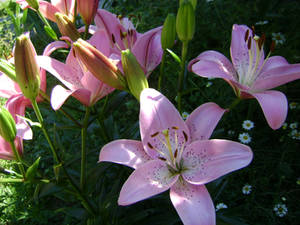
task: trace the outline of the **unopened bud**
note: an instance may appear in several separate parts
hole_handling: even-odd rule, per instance
[[[30,7],[31,7],[36,10],[40,9],[39,8],[39,1],[37,0],[26,0],[26,1]]]
[[[98,8],[99,0],[77,0],[78,7],[78,11],[82,18],[85,24],[90,25],[92,22],[94,18]]]
[[[195,13],[194,9],[192,5],[189,1],[186,0],[182,2],[178,10],[177,16],[176,19],[176,26],[177,34],[180,40],[183,42],[192,40],[195,30]]]
[[[195,11],[196,8],[197,2],[197,1],[198,0],[188,0],[192,5]],[[187,0],[180,0],[180,5],[185,1]]]
[[[93,46],[87,42],[79,38],[73,45],[73,49],[75,50],[75,53],[87,68],[96,78],[112,87],[120,90],[124,90],[126,86],[124,80],[123,76],[114,63],[97,49]]]
[[[39,93],[40,87],[40,70],[36,60],[36,52],[30,40],[27,36],[21,35],[16,39],[16,43],[14,55],[15,62],[16,78],[18,84],[24,96],[31,100],[35,100]]]
[[[146,88],[148,88],[148,82],[144,72],[140,65],[133,54],[129,49],[122,51],[121,55],[122,53],[121,59],[124,73],[127,81],[128,87],[131,93],[139,100],[140,98],[140,93]]]
[[[161,35],[161,43],[162,47],[164,50],[168,48],[172,48],[173,44],[174,45],[176,33],[176,20],[174,15],[169,13],[164,23]]]
[[[0,107],[0,134],[6,142],[13,142],[16,137],[17,130],[16,129],[16,125],[14,120],[12,116],[6,108],[2,107]]]
[[[79,37],[80,39],[80,35],[78,31],[72,21],[73,20],[70,20],[68,16],[61,13],[55,13],[56,22],[59,29],[62,35],[65,36],[70,37],[72,41],[76,41]]]

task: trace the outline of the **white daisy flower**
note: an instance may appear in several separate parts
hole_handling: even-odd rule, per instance
[[[286,40],[283,34],[279,32],[280,33],[272,33],[272,40],[274,40],[276,45],[283,44]]]
[[[298,105],[298,103],[296,102],[293,102],[289,103],[289,108],[292,109],[296,109]]]
[[[181,116],[182,116],[183,120],[186,120],[189,115],[189,113],[185,112],[183,112]]]
[[[218,203],[216,206],[216,211],[220,210],[221,209],[225,209],[229,207],[225,204],[223,203]]]
[[[239,133],[239,138],[237,139],[239,139],[241,143],[247,144],[251,142],[251,138],[249,134],[247,133],[241,133],[240,135]]]
[[[209,81],[209,82],[206,83],[206,87],[208,87],[212,86],[213,83]]]
[[[269,23],[269,21],[265,20],[263,21],[259,21],[254,24],[256,25],[264,25]]]
[[[276,215],[280,217],[282,217],[286,215],[288,211],[288,210],[285,204],[279,204],[281,203],[277,204],[276,204],[273,209],[274,210]]]
[[[242,125],[243,128],[247,130],[251,130],[254,126],[254,123],[253,122],[249,120],[245,120]]]
[[[298,128],[298,123],[296,122],[292,123],[288,126],[292,129],[294,129]]]
[[[247,184],[243,186],[242,191],[243,194],[248,195],[250,194],[252,190],[252,186],[248,184]]]
[[[293,129],[290,134],[290,135],[293,139],[300,140],[300,132],[298,130],[294,129]]]
[[[282,129],[285,130],[286,130],[288,125],[286,122],[284,124],[283,122]]]

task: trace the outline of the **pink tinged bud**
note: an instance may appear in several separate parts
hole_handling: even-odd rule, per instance
[[[78,7],[78,11],[82,18],[85,24],[90,25],[92,22],[96,14],[98,8],[99,0],[77,0]]]
[[[180,40],[183,42],[192,40],[195,30],[195,11],[190,1],[184,0],[181,4],[178,11],[176,19],[176,26],[177,34]]]
[[[130,92],[139,100],[140,98],[140,94],[144,89],[149,87],[147,79],[143,70],[138,62],[136,58],[129,49],[122,51],[122,54],[121,58],[123,69]]]
[[[16,43],[14,55],[15,62],[16,78],[18,84],[24,96],[32,101],[38,96],[40,88],[40,70],[36,60],[36,53],[32,43],[28,37],[23,34],[16,39]]]
[[[15,140],[17,131],[15,122],[12,116],[6,108],[2,107],[0,109],[0,136],[2,136],[4,140],[11,143],[12,142]]]
[[[31,7],[36,10],[40,9],[39,8],[39,1],[37,0],[26,0],[26,1],[30,7]]]
[[[69,17],[61,13],[55,13],[56,22],[61,34],[64,36],[70,37],[72,41],[76,41],[79,37],[80,39],[80,35],[79,33],[72,21],[72,20],[69,19]]]
[[[87,42],[81,39],[79,39],[73,44],[73,48],[77,57],[79,58],[86,67],[96,78],[110,86],[117,89],[122,90],[126,89],[125,81],[123,76],[116,65],[112,61],[93,46]]]

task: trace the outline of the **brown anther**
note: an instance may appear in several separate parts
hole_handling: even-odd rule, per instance
[[[112,40],[115,45],[116,42],[115,37],[113,33],[112,35]]]
[[[177,158],[178,150],[177,148],[174,153],[174,157]]]
[[[153,149],[153,146],[148,142],[147,144],[149,148]]]
[[[176,130],[180,129],[176,126],[173,126],[172,129]]]
[[[245,35],[244,39],[246,43],[247,42],[249,35],[249,30],[248,28],[245,34]]]
[[[166,161],[166,159],[162,157],[159,157],[157,158],[163,161]]]
[[[76,58],[76,54],[74,50],[72,51],[73,53],[74,58]]]
[[[186,142],[188,141],[188,137],[186,133],[184,132],[186,131],[182,131]]]
[[[276,43],[273,39],[270,47],[270,52],[274,52],[276,45]]]
[[[251,39],[252,41],[251,37],[249,37],[247,45],[249,51],[251,48],[251,41],[252,43]]]
[[[252,33],[253,37],[255,33],[255,29],[254,25],[251,26]]]
[[[155,133],[151,135],[152,138],[158,135],[160,133],[158,132]]]
[[[259,37],[258,44],[259,49],[260,51],[264,43],[266,38],[264,32],[260,38]]]

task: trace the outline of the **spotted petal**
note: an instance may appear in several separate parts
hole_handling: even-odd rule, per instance
[[[185,170],[182,174],[184,179],[188,182],[194,184],[200,185],[205,184],[235,170],[240,169],[246,166],[251,162],[252,158],[252,153],[251,149],[247,146],[236,142],[225,140],[207,140],[203,141],[198,141],[194,142],[187,146],[182,156]]]
[[[122,164],[133,168],[136,169],[151,159],[145,152],[142,144],[140,141],[130,140],[116,140],[105,145],[101,150],[99,158],[99,162],[106,161]]]
[[[168,190],[177,180],[179,175],[172,176],[169,171],[166,164],[160,160],[151,160],[141,166],[132,173],[122,187],[118,201],[118,205],[128,205],[145,199]]]
[[[183,181],[178,181],[170,188],[170,197],[172,202],[184,225],[195,225],[199,224],[204,225],[212,225],[216,224],[215,213],[215,209],[211,198],[207,190],[204,185],[193,185]]]
[[[198,140],[204,140],[209,139],[214,129],[221,118],[225,111],[224,109],[220,108],[217,104],[210,102],[211,103],[207,103],[200,106],[192,112],[188,118],[187,117],[186,123],[190,131],[192,142]]]

